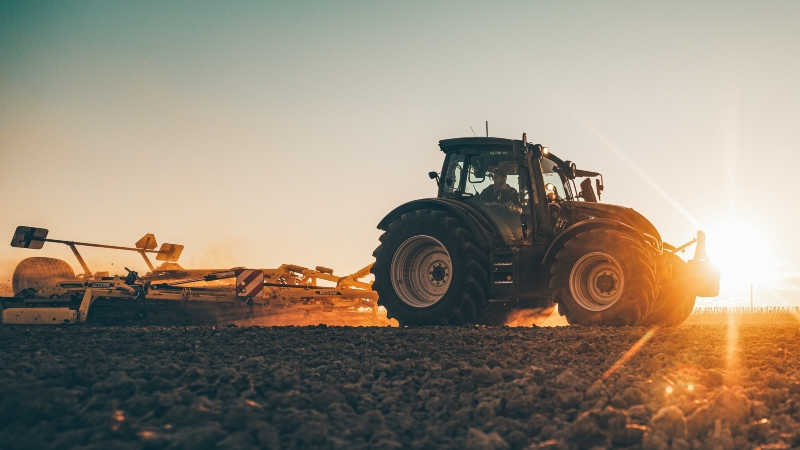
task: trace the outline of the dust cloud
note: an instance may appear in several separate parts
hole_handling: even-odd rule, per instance
[[[13,296],[12,283],[12,278],[14,270],[18,263],[18,261],[6,260],[2,260],[0,263],[0,297],[9,297]]]
[[[233,322],[241,326],[307,326],[318,325],[337,326],[370,327],[376,326],[381,327],[395,327],[400,326],[395,319],[388,319],[385,313],[380,311],[376,314],[369,308],[361,308],[350,311],[340,311],[304,310],[284,308],[271,308],[258,318]]]
[[[512,327],[530,327],[535,325],[541,327],[568,326],[569,324],[564,316],[559,315],[557,306],[547,308],[542,308],[528,309],[516,311],[510,314],[506,320],[505,325]]]
[[[204,243],[198,248],[191,248],[187,247],[187,253],[179,263],[185,268],[189,269],[206,268],[224,269],[246,265],[244,261],[241,260],[241,256],[250,245],[247,240],[239,238],[229,238],[221,240],[213,240]]]

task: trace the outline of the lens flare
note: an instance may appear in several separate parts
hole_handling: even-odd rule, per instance
[[[749,291],[749,284],[769,284],[774,283],[777,271],[776,261],[769,235],[748,221],[740,219],[731,219],[709,226],[707,234],[707,251],[712,262],[720,268],[722,273],[721,288],[726,291]]]
[[[739,333],[739,324],[736,319],[735,315],[731,314],[728,321],[726,341],[726,367],[729,372],[733,372],[739,367],[739,362],[736,351],[738,347]]]
[[[658,325],[651,328],[635,343],[592,385],[597,385],[603,382],[607,379],[614,373],[621,368],[637,353],[641,350],[644,346],[654,335],[658,329]]]

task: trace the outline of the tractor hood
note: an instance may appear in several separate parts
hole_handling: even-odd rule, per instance
[[[642,215],[633,209],[611,204],[569,201],[565,201],[561,203],[561,214],[568,221],[567,226],[580,222],[597,218],[602,218],[617,221],[633,227],[646,241],[650,241],[660,252],[662,249],[662,241],[660,235],[654,225]]]

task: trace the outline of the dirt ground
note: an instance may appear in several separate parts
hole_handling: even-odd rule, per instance
[[[0,448],[112,448],[151,449],[344,448],[584,449],[609,447],[659,449],[797,448],[800,444],[800,392],[798,351],[800,330],[797,324],[769,325],[694,325],[671,329],[562,327],[508,328],[455,327],[407,328],[289,327],[157,328],[0,326]]]

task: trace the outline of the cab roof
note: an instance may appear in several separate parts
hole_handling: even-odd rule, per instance
[[[504,138],[492,137],[462,137],[443,140],[439,141],[440,149],[447,154],[459,151],[465,148],[480,150],[503,149],[521,148],[522,144],[522,140],[516,140]],[[564,166],[564,161],[559,158],[550,151],[548,157],[554,161],[560,166]]]
[[[438,142],[441,150],[446,153],[449,153],[460,150],[463,148],[485,149],[494,148],[513,148],[515,142],[519,145],[521,144],[521,140],[515,140],[503,138],[491,137],[464,137],[460,138],[457,138],[442,140]]]

